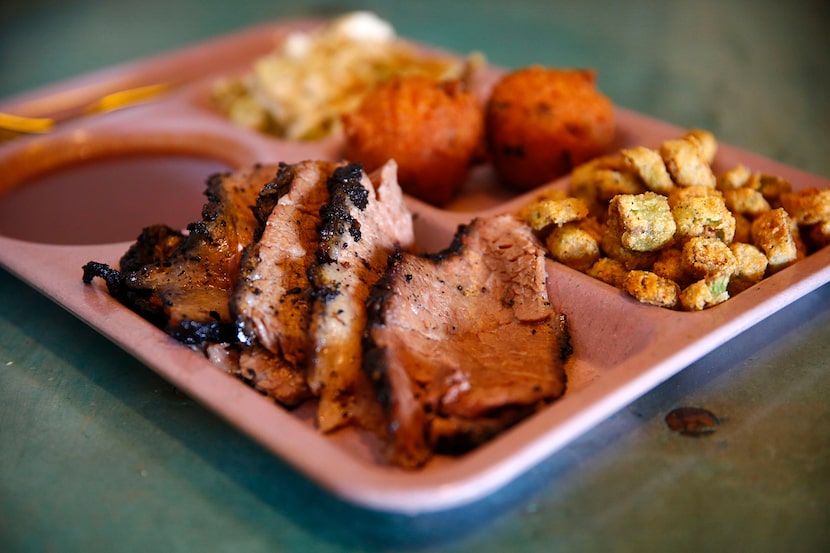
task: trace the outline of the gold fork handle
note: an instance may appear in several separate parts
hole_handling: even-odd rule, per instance
[[[54,127],[55,120],[51,118],[40,118],[19,116],[0,112],[0,129],[17,133],[26,134],[47,133]]]
[[[171,85],[166,83],[159,83],[123,90],[109,94],[86,106],[79,112],[62,119],[66,120],[85,115],[109,112],[152,100],[170,89]],[[46,117],[27,117],[0,112],[0,129],[21,134],[30,134],[45,133],[51,131],[60,120]]]

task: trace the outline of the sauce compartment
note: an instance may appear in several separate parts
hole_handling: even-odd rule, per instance
[[[16,239],[51,244],[93,244],[131,240],[151,221],[160,221],[176,228],[183,228],[198,217],[204,201],[204,175],[227,170],[229,166],[217,160],[167,153],[140,152],[116,155],[81,161],[37,174],[9,188],[0,198],[0,234]]]
[[[102,244],[134,239],[146,225],[161,223],[182,228],[188,223],[199,218],[204,198],[205,181],[211,174],[245,165],[258,155],[246,142],[237,140],[218,129],[206,127],[184,117],[175,124],[164,121],[171,111],[177,112],[175,98],[172,103],[135,107],[116,113],[92,118],[83,128],[67,128],[48,136],[19,139],[0,151],[0,235],[36,242],[58,244]]]

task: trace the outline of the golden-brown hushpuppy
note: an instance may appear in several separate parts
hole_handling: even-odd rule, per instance
[[[463,183],[470,167],[482,150],[484,128],[483,107],[478,98],[458,81],[441,82],[419,75],[394,78],[380,85],[366,96],[357,110],[343,116],[345,139],[345,155],[349,160],[361,162],[367,171],[372,171],[393,157],[398,165],[398,180],[403,191],[430,203],[441,205],[452,199],[459,186]]]
[[[498,175],[505,182],[519,189],[527,190],[551,181],[570,172],[572,168],[607,151],[611,145],[615,135],[615,121],[613,104],[595,86],[596,74],[593,70],[563,69],[531,66],[505,74],[494,86],[486,107],[486,132],[492,161]]]

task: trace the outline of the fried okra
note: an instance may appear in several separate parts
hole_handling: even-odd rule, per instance
[[[600,257],[599,236],[588,227],[579,223],[568,223],[553,229],[546,241],[547,248],[554,260],[579,271],[584,272],[591,268]]]
[[[762,251],[752,244],[740,242],[736,242],[729,246],[736,260],[736,267],[728,286],[728,291],[732,296],[758,283],[764,278],[768,264],[768,260],[766,256]]]
[[[549,214],[537,216],[552,257],[628,293],[642,302],[694,312],[717,305],[816,249],[830,245],[830,190],[803,189],[795,193],[786,179],[753,171],[740,164],[716,176],[710,170],[718,145],[711,133],[694,129],[676,140],[666,140],[657,151],[643,146],[629,147],[594,159],[575,168],[571,176],[568,192],[586,207],[589,217],[555,226],[551,222],[568,220],[558,212],[566,205],[543,207]],[[599,258],[592,239],[599,235]],[[590,233],[585,224],[591,221]]]
[[[737,268],[737,262],[730,248],[720,240],[714,238],[694,237],[684,244],[682,251],[682,262],[688,273],[695,278],[702,279],[712,282],[718,280],[728,281]]]
[[[679,186],[703,186],[711,188],[716,187],[716,181],[705,152],[699,140],[689,137],[665,141],[661,146],[659,151],[674,182]]]
[[[482,148],[484,127],[482,106],[474,94],[466,90],[460,81],[441,82],[427,77],[411,75],[391,79],[379,85],[365,96],[359,107],[342,117],[345,137],[344,154],[349,160],[360,162],[369,173],[394,157],[398,165],[398,178],[401,188],[407,193],[433,204],[441,205],[452,199]]]
[[[823,221],[810,227],[807,233],[807,238],[814,249],[819,249],[830,245],[830,220],[826,221]]]
[[[567,191],[560,188],[546,188],[539,191],[535,196],[533,201],[552,200],[562,200],[566,199],[570,197]]]
[[[671,247],[662,250],[655,261],[651,270],[657,275],[675,282],[682,287],[691,283],[692,279],[687,270],[683,262],[683,255],[682,250],[676,247]]]
[[[621,288],[629,271],[620,261],[609,257],[600,257],[586,272],[586,274],[613,286],[616,288]]]
[[[736,223],[735,218],[726,206],[723,198],[719,195],[710,195],[701,197],[692,197],[681,199],[671,210],[677,226],[676,237],[681,243],[696,236],[717,238],[727,244],[731,243],[734,237]]]
[[[766,212],[755,220],[752,225],[752,236],[753,242],[767,257],[769,261],[769,270],[773,272],[777,271],[792,264],[800,257],[803,250],[797,226],[782,207]]]
[[[780,198],[782,205],[793,220],[799,225],[813,225],[825,221],[830,221],[830,189],[821,190],[814,188],[806,188],[794,193],[783,193]]]
[[[675,282],[661,277],[652,272],[643,270],[631,270],[626,276],[623,282],[623,290],[642,303],[668,308],[673,308],[677,303],[680,292],[680,288]]]
[[[678,298],[681,309],[685,311],[699,311],[726,301],[729,297],[729,294],[725,287],[722,287],[723,282],[718,282],[714,285],[706,280],[700,280],[688,286],[681,291]]]
[[[680,305],[683,310],[691,311],[704,309],[722,302],[729,298],[728,286],[732,276],[737,268],[737,262],[731,249],[718,239],[697,237],[691,239],[684,245],[682,253],[683,263],[687,270],[687,274],[699,280],[686,287],[680,295]]]
[[[569,186],[570,194],[583,200],[589,208],[592,215],[603,221],[606,219],[608,202],[614,197],[621,194],[640,194],[649,190],[631,165],[622,155],[605,155],[585,163],[575,168],[571,174]]]
[[[768,211],[772,208],[760,191],[749,188],[736,188],[734,189],[727,189],[722,192],[725,204],[730,211],[744,215],[750,218],[755,218],[764,212]]]
[[[640,194],[647,190],[640,179],[634,173],[607,168],[600,168],[595,171],[594,176],[596,184],[596,189],[597,199],[604,204],[606,204],[615,197],[622,194]]]
[[[560,225],[581,220],[588,216],[589,210],[585,203],[580,198],[545,199],[543,198],[529,204],[521,210],[520,217],[533,229],[537,231],[544,229],[552,225]]]
[[[622,150],[621,154],[627,165],[640,179],[647,188],[652,191],[657,193],[667,195],[673,190],[675,186],[663,160],[658,152],[649,148],[641,146]]]
[[[507,73],[494,86],[486,106],[486,133],[493,165],[502,181],[522,190],[530,189],[565,175],[574,167],[606,152],[615,137],[615,119],[612,101],[597,90],[595,72],[590,70],[562,69],[533,66]]]
[[[745,166],[740,164],[718,176],[716,185],[719,190],[726,190],[742,188],[747,185],[752,177],[752,172]]]
[[[758,189],[773,208],[781,207],[781,199],[783,195],[792,191],[792,185],[786,180],[780,177],[761,173],[753,175],[748,186],[752,188]]]
[[[604,220],[607,210],[607,206],[599,197],[599,191],[600,185],[596,173],[610,156],[606,156],[591,161],[576,167],[572,172],[569,179],[568,194],[583,201],[588,208],[591,215]]]
[[[624,194],[615,196],[610,202],[607,223],[610,231],[618,234],[623,247],[638,252],[646,252],[658,250],[670,242],[673,238],[676,228],[676,224],[665,196],[650,191],[639,195],[632,195]]]
[[[735,232],[732,243],[738,242],[751,243],[752,241],[751,234],[752,220],[745,216],[739,213],[733,214],[735,221]]]
[[[617,231],[606,225],[600,241],[600,246],[603,253],[609,257],[618,261],[629,270],[640,269],[647,269],[652,266],[658,254],[653,251],[637,251],[627,248],[622,244],[620,235]]]
[[[717,152],[718,145],[715,136],[710,132],[703,129],[689,129],[683,136],[684,139],[697,143],[703,156],[703,158],[710,166],[714,161],[714,159]]]
[[[688,187],[677,187],[670,192],[668,196],[669,205],[673,208],[680,203],[691,198],[699,198],[711,196],[714,196],[722,198],[722,192],[712,188],[701,186],[690,186]]]

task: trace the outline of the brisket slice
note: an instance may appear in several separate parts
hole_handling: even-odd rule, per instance
[[[564,393],[566,380],[564,362],[570,351],[565,318],[553,309],[547,295],[544,251],[529,228],[510,215],[476,219],[460,229],[448,250],[429,256],[404,253],[391,257],[386,275],[376,284],[368,301],[368,321],[365,334],[364,364],[385,410],[389,459],[396,465],[413,468],[423,465],[434,452],[460,453],[478,445]]]
[[[111,295],[149,320],[180,341],[191,345],[202,346],[206,343],[232,341],[236,331],[229,310],[229,299],[236,282],[242,249],[253,240],[257,224],[254,212],[257,197],[263,186],[273,178],[277,171],[277,165],[257,165],[250,169],[233,173],[215,174],[208,179],[205,193],[209,201],[203,207],[201,220],[189,225],[186,234],[162,225],[147,227],[120,261],[120,270],[113,269],[103,263],[91,262],[84,266],[83,282],[89,283],[97,276],[104,279]]]
[[[294,406],[311,395],[305,377],[307,362],[309,316],[311,305],[311,287],[307,274],[319,244],[320,208],[330,199],[326,180],[335,168],[335,164],[318,161],[305,161],[292,165],[282,165],[276,178],[264,187],[257,202],[257,218],[262,220],[254,241],[244,252],[237,285],[231,301],[231,311],[236,319],[241,350],[238,366],[231,371],[250,383],[253,387],[287,406]]]
[[[311,346],[309,353],[308,381],[312,390],[319,398],[317,425],[323,431],[329,431],[351,422],[361,425],[366,424],[375,403],[371,387],[362,368],[362,336],[366,321],[366,300],[371,288],[385,271],[388,255],[398,249],[410,249],[414,243],[412,218],[403,200],[403,195],[397,181],[397,166],[392,160],[369,177],[358,163],[338,167],[328,179],[329,201],[321,210],[320,242],[316,257],[308,272],[314,297],[309,328]]]

